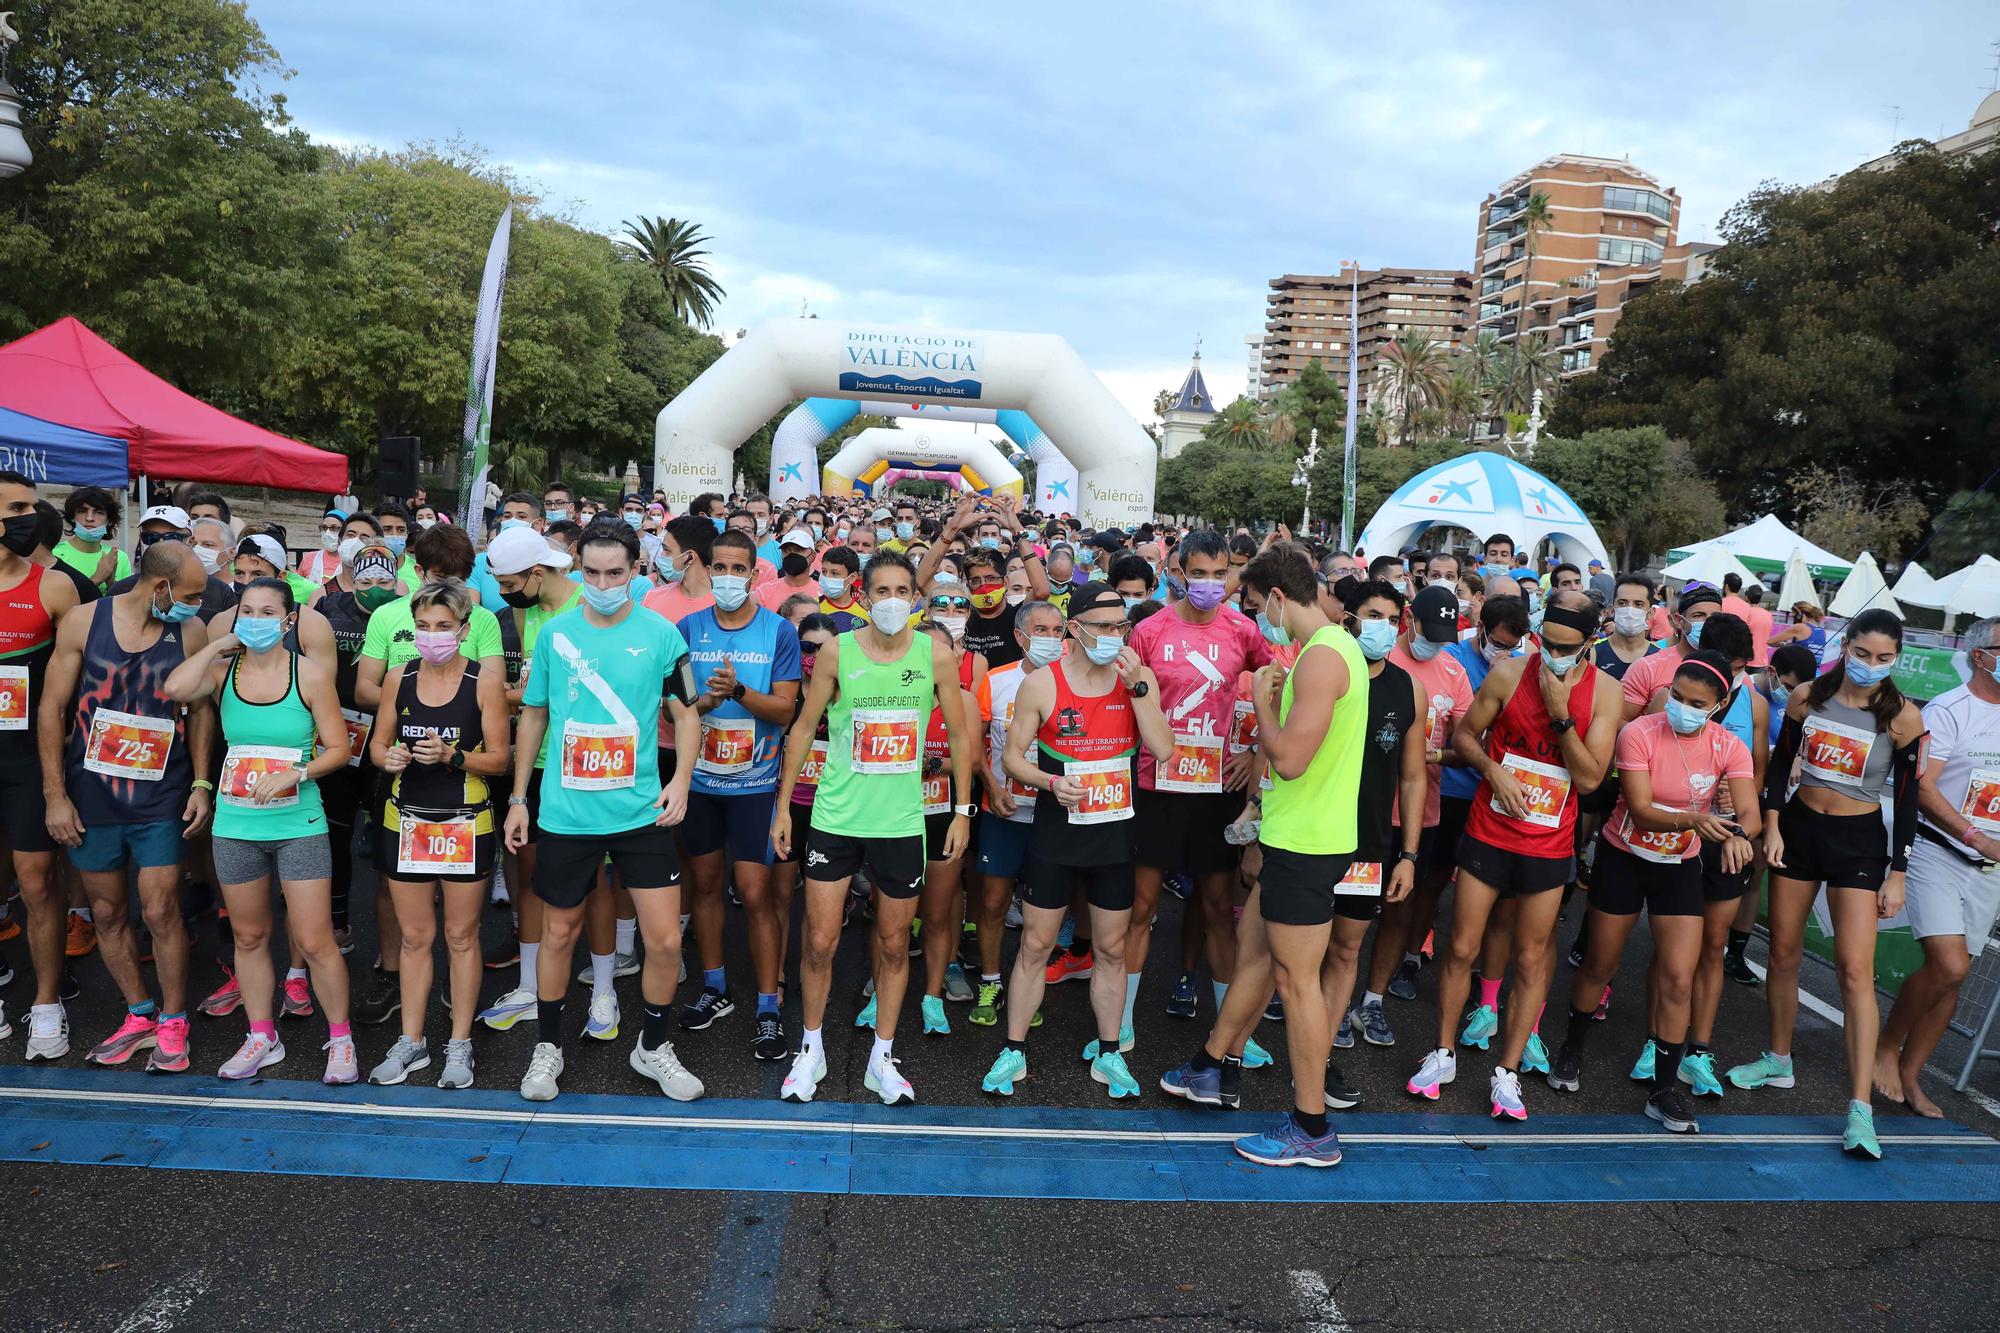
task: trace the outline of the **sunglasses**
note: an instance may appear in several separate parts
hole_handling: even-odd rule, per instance
[[[957,595],[932,597],[928,604],[931,610],[936,611],[942,610],[946,611],[957,610],[970,611],[972,603],[969,597]]]

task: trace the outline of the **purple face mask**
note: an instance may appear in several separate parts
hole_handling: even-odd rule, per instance
[[[1186,600],[1197,610],[1204,613],[1215,610],[1226,599],[1227,587],[1224,580],[1189,580],[1186,590]]]

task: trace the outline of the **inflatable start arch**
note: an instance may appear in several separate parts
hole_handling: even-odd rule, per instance
[[[730,491],[735,449],[791,400],[819,398],[945,404],[1025,412],[1039,429],[1064,442],[1063,454],[1078,472],[1075,500],[1052,507],[1073,512],[1090,526],[1131,528],[1152,518],[1157,462],[1156,446],[1063,339],[1049,334],[906,329],[815,320],[780,320],[754,329],[662,410],[656,424],[655,483],[677,510],[705,491]]]
[[[873,495],[906,476],[939,477],[958,489],[1021,498],[1024,478],[991,441],[970,432],[936,432],[875,427],[863,430],[846,442],[822,470],[821,493],[828,495]]]
[[[1079,482],[1077,471],[1027,413],[1012,409],[991,409],[930,402],[860,401],[813,397],[800,404],[780,423],[773,440],[768,496],[777,503],[801,499],[813,493],[818,444],[859,415],[997,425],[1019,450],[1034,461],[1036,469],[1036,509],[1049,514],[1075,514]]]

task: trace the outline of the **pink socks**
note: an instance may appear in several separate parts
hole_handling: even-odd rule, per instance
[[[1480,984],[1480,1001],[1483,1006],[1496,1009],[1501,987],[1501,981],[1497,979],[1490,979],[1482,978]]]
[[[346,1022],[336,1023],[329,1022],[329,1040],[339,1040],[351,1038],[351,1024]]]
[[[277,1040],[277,1032],[275,1022],[253,1022],[249,1024],[251,1033],[262,1035],[274,1044]]]

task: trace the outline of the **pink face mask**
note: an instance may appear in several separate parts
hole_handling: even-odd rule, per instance
[[[420,656],[426,661],[436,665],[445,665],[459,654],[460,638],[456,633],[437,631],[416,631],[414,635],[415,645]]]

